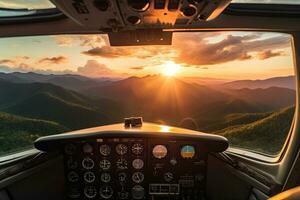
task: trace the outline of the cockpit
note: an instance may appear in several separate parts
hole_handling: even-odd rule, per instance
[[[299,145],[300,137],[299,126],[300,4],[298,0],[85,0],[0,0],[0,200],[148,200],[283,200],[300,199]]]

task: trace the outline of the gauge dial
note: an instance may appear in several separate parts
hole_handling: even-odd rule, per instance
[[[139,185],[137,185],[133,187],[131,191],[133,199],[143,199],[145,194],[145,191],[143,187]]]
[[[94,162],[91,158],[87,157],[85,158],[84,158],[82,162],[82,166],[83,168],[88,170],[93,168],[94,166]]]
[[[85,143],[82,147],[83,152],[86,153],[92,153],[93,152],[93,148],[92,145],[88,144],[90,143]]]
[[[101,176],[101,181],[105,183],[106,183],[110,182],[111,178],[111,177],[109,173],[102,173]]]
[[[126,145],[122,144],[118,144],[116,147],[116,150],[117,154],[121,155],[125,155],[127,153],[128,149]]]
[[[89,171],[90,172],[85,172],[84,175],[84,179],[87,183],[91,183],[95,181],[95,177],[96,178],[94,173]]]
[[[87,198],[92,198],[96,197],[97,193],[97,191],[95,187],[93,186],[86,186],[84,189],[84,193]]]
[[[101,155],[106,156],[108,156],[110,154],[111,150],[110,146],[106,144],[104,144],[100,146],[99,150]]]
[[[184,145],[181,149],[181,157],[185,159],[189,159],[194,157],[195,155],[195,148],[193,146],[187,145],[185,147]]]
[[[67,176],[68,180],[68,181],[73,183],[78,182],[79,178],[79,176],[76,172],[72,171],[70,172],[69,172]]]
[[[123,170],[128,169],[128,167],[127,160],[123,158],[119,158],[116,163],[116,165],[118,169]]]
[[[162,145],[156,145],[153,149],[153,150],[152,152],[154,157],[158,159],[162,159],[162,158],[166,157],[168,152],[166,146]]]
[[[111,166],[111,162],[109,160],[105,159],[102,160],[101,159],[99,164],[101,169],[104,170],[108,170]]]
[[[76,151],[76,146],[73,144],[67,144],[64,148],[65,153],[69,155],[73,155]]]
[[[129,195],[129,192],[123,190],[123,191],[118,192],[118,195],[119,199],[128,199]]]
[[[134,174],[133,172],[132,179],[134,183],[140,183],[144,181],[144,174],[140,172],[135,172]]]
[[[167,183],[168,182],[172,181],[174,177],[173,173],[169,172],[168,172],[164,174],[164,179]]]
[[[142,144],[138,143],[134,143],[136,144],[133,144],[132,149],[132,153],[136,155],[138,155],[142,154],[144,148]]]
[[[127,177],[126,173],[122,172],[118,174],[118,180],[121,182],[126,182]]]
[[[133,168],[136,169],[142,169],[144,165],[144,164],[143,160],[139,159],[134,159],[132,163]]]
[[[72,158],[69,158],[67,161],[67,165],[68,169],[75,169],[79,166],[78,165],[77,161]]]
[[[113,195],[113,190],[111,186],[104,186],[100,188],[100,194],[101,198],[106,199],[110,199]]]

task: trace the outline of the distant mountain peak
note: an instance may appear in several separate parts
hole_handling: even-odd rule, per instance
[[[266,79],[248,80],[239,80],[226,83],[225,82],[222,86],[226,88],[233,89],[240,89],[244,88],[255,89],[260,88],[265,89],[271,87],[275,87],[286,88],[295,90],[295,77],[293,76],[283,76],[281,77],[274,77]]]

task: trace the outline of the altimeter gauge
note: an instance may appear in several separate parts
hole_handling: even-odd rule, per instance
[[[154,147],[152,151],[153,156],[158,159],[161,159],[166,157],[168,152],[167,147],[163,145],[158,145],[154,146]]]

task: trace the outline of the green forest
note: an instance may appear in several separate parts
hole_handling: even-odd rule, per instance
[[[168,87],[163,87],[164,79],[158,76],[148,76],[140,78],[132,77],[118,81],[83,81],[82,77],[61,77],[59,82],[48,79],[42,79],[47,81],[37,81],[33,75],[24,73],[22,79],[17,79],[9,74],[1,74],[0,79],[0,154],[7,154],[32,147],[34,142],[38,137],[62,133],[73,130],[122,122],[124,117],[137,116],[142,116],[146,122],[152,122],[193,129],[207,133],[217,134],[228,138],[231,146],[248,149],[267,154],[276,155],[281,149],[289,132],[294,114],[295,90],[274,85],[274,87],[251,89],[245,88],[239,89],[227,88],[223,86],[213,87],[186,82],[178,79],[172,80]],[[182,123],[183,119],[192,119],[193,123]],[[176,95],[173,94],[176,87]]]

